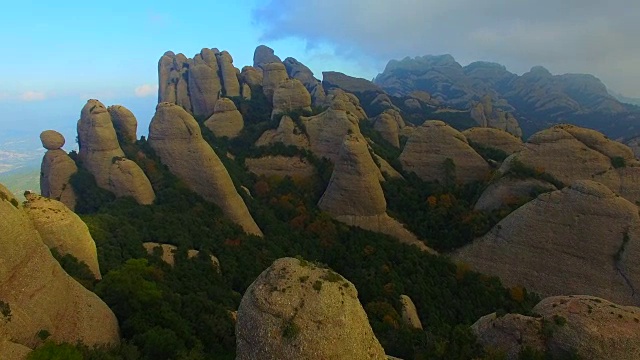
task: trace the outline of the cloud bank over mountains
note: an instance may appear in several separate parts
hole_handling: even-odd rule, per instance
[[[309,47],[327,43],[334,44],[338,53],[346,57],[369,57],[383,66],[389,59],[420,55],[449,53],[464,63],[476,60],[496,61],[505,65],[512,71],[521,73],[536,65],[543,65],[555,73],[576,72],[593,73],[613,89],[631,96],[640,96],[640,89],[635,79],[640,78],[640,68],[637,64],[640,54],[637,37],[640,32],[640,2],[633,0],[612,0],[608,2],[597,0],[564,0],[514,1],[492,0],[481,1],[467,0],[383,0],[379,1],[355,0],[346,2],[337,0],[313,0],[302,2],[291,0],[271,0],[254,10],[252,15],[255,23],[262,28],[262,40],[267,41],[296,37],[305,40]]]

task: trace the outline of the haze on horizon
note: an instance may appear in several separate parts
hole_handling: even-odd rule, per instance
[[[322,71],[332,70],[370,79],[383,70],[388,60],[431,54],[451,54],[464,65],[477,60],[498,62],[519,75],[536,65],[546,66],[552,73],[590,73],[598,77],[612,90],[630,97],[640,97],[637,35],[640,31],[640,2],[633,0],[613,0],[606,3],[594,0],[488,1],[384,0],[373,3],[367,0],[340,1],[334,0],[313,0],[304,2],[288,0],[217,2],[196,1],[178,4],[164,0],[151,4],[118,0],[105,3],[25,1],[5,5],[0,23],[0,40],[4,45],[6,55],[0,59],[0,66],[7,70],[0,89],[0,132],[31,124],[35,133],[63,122],[73,129],[81,107],[88,98],[98,98],[107,104],[120,103],[131,108],[145,126],[153,113],[157,94],[157,61],[165,51],[170,50],[192,56],[203,47],[214,47],[231,52],[236,68],[252,64],[253,51],[259,43],[272,47],[281,58],[294,57],[309,66],[320,79]]]

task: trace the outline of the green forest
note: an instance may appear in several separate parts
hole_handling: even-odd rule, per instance
[[[105,301],[118,318],[123,339],[121,347],[110,349],[91,349],[79,344],[47,344],[32,353],[30,359],[113,359],[194,360],[235,358],[235,339],[232,312],[238,308],[242,295],[255,278],[276,259],[289,256],[325,264],[355,285],[374,332],[388,355],[406,359],[502,359],[501,354],[484,353],[469,328],[477,319],[492,312],[529,314],[540,298],[522,288],[505,288],[498,279],[471,271],[465,264],[454,264],[445,256],[435,256],[403,244],[385,235],[347,226],[333,220],[316,206],[331,176],[332,164],[304,150],[282,146],[256,148],[253,144],[263,131],[278,126],[278,119],[270,119],[271,108],[265,97],[256,96],[253,100],[234,99],[245,120],[245,127],[240,137],[232,140],[216,138],[202,125],[203,134],[226,166],[235,184],[265,236],[261,238],[245,234],[238,226],[223,217],[219,207],[202,199],[166,169],[143,137],[133,145],[122,142],[127,157],[137,162],[152,182],[157,198],[153,205],[143,206],[128,198],[119,198],[97,187],[92,175],[82,168],[71,180],[79,200],[76,210],[87,224],[96,243],[103,280],[92,279],[85,265],[68,256],[57,258],[68,272]],[[487,184],[482,183],[460,186],[453,180],[445,184],[425,183],[412,174],[403,173],[404,179],[387,180],[383,186],[390,214],[404,223],[431,247],[443,253],[462,246],[485,233],[512,209],[483,213],[472,210],[473,203]],[[306,157],[317,169],[317,176],[310,180],[254,176],[245,169],[244,158],[266,154]],[[425,331],[410,329],[401,320],[400,294],[413,298]],[[174,266],[163,263],[158,252],[148,255],[143,246],[145,242],[173,244],[179,248]],[[362,124],[363,134],[375,141],[375,151],[397,168],[398,151],[378,138],[369,126]],[[527,351],[521,355],[521,359],[545,359],[544,354]],[[188,259],[188,249],[199,250],[199,256]],[[220,261],[220,269],[211,262],[211,254]],[[305,114],[290,114],[296,122]],[[252,94],[262,94],[261,89],[253,89]],[[236,157],[232,160],[226,156],[227,151]]]

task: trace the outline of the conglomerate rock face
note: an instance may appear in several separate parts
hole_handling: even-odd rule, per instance
[[[495,313],[482,317],[471,327],[480,342],[485,348],[504,353],[507,360],[517,360],[520,352],[527,348],[546,352],[554,358],[562,358],[572,353],[582,359],[605,360],[630,360],[640,358],[640,307],[622,306],[600,298],[581,295],[570,295],[546,298],[533,308],[533,313],[540,315],[536,317],[512,314],[497,317]]]
[[[351,283],[335,272],[298,259],[284,258],[276,261],[257,278],[246,291],[238,310],[236,331],[238,360],[263,359],[386,359],[384,351],[372,331],[365,312],[358,300],[357,291]]]
[[[456,260],[469,264],[474,270],[499,277],[508,286],[523,286],[544,296],[583,294],[607,298],[621,304],[640,306],[640,295],[637,290],[640,285],[640,221],[637,206],[612,192],[604,185],[588,180],[578,180],[568,188],[541,195],[517,209],[497,224],[488,234],[457,251],[453,256]]]
[[[193,117],[182,108],[174,104],[166,103],[160,103],[151,122],[149,132],[149,143],[164,164],[168,166],[169,170],[184,182],[195,192],[219,206],[227,217],[239,225],[248,233],[261,236],[262,232],[256,224],[243,200],[236,190],[227,170],[213,150],[202,137],[200,127]]]
[[[6,193],[5,187],[0,187],[0,234],[0,280],[0,299],[7,304],[11,310],[11,320],[0,322],[0,338],[12,340],[11,351],[25,352],[19,345],[33,349],[42,342],[37,335],[43,329],[51,334],[49,339],[58,342],[76,343],[81,342],[88,346],[101,345],[119,345],[119,332],[117,318],[104,302],[69,276],[54,258],[40,236],[29,216],[24,210],[11,201],[11,195]]]

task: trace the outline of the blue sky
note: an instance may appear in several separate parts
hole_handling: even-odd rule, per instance
[[[107,105],[118,103],[129,107],[138,117],[141,135],[145,133],[156,103],[157,61],[165,51],[170,50],[192,56],[204,47],[214,47],[231,52],[236,68],[252,64],[253,51],[259,43],[271,46],[282,59],[292,56],[309,66],[320,79],[322,70],[334,70],[370,79],[382,70],[389,59],[409,56],[450,53],[463,64],[476,60],[496,61],[504,64],[512,71],[521,73],[536,65],[547,66],[553,73],[584,72],[598,76],[612,89],[629,96],[640,97],[638,60],[640,53],[636,38],[640,30],[640,3],[636,0],[612,0],[606,3],[598,0],[524,0],[508,2],[501,0],[377,0],[340,0],[132,1],[23,1],[4,4],[0,16],[0,40],[5,54],[0,59],[4,79],[0,83],[0,137],[15,134],[36,138],[40,131],[50,128],[63,130],[69,143],[73,143],[73,130],[81,108],[88,98],[98,98]]]

